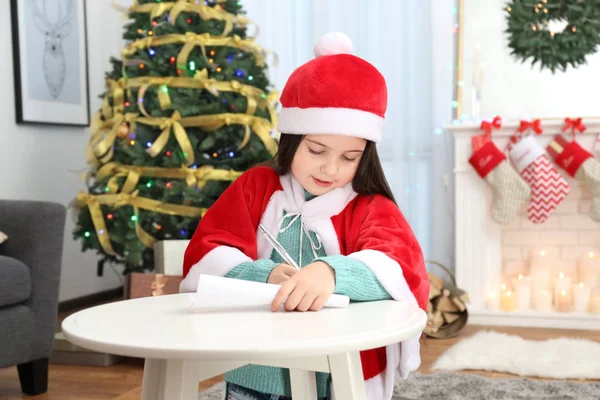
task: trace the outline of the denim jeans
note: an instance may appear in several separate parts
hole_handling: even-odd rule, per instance
[[[226,383],[226,391],[225,400],[292,400],[291,398],[284,396],[275,395],[271,394],[266,394],[262,393],[246,388],[230,383]],[[323,398],[322,400],[327,400]]]

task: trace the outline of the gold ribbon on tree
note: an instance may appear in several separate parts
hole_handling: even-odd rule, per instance
[[[141,5],[135,5],[129,8],[129,12],[142,13],[149,13],[151,22],[168,11],[171,24],[175,24],[178,16],[183,12],[192,12],[196,13],[205,21],[212,19],[224,21],[225,25],[224,29],[220,36],[226,36],[232,31],[234,24],[236,24],[244,26],[248,24],[248,19],[243,17],[238,17],[229,13],[223,9],[210,7],[204,4],[196,4],[194,0],[180,0],[176,2],[147,4]]]
[[[93,149],[93,156],[95,160],[92,161],[92,165],[97,164],[98,160],[102,163],[108,162],[112,158],[113,152],[113,145],[116,139],[118,130],[122,123],[127,123],[133,126],[139,114],[133,113],[122,114],[118,113],[111,119],[103,122],[97,130],[91,132],[92,136],[88,145]],[[110,129],[110,131],[106,135],[106,129]],[[85,152],[91,155],[89,149]]]
[[[112,98],[113,108],[114,112],[121,113],[124,111],[124,91],[125,81],[123,77],[117,80],[109,79],[106,80],[106,86],[110,93]]]
[[[265,51],[257,44],[253,40],[243,39],[237,35],[230,37],[211,37],[209,33],[198,34],[191,32],[187,32],[184,34],[169,34],[157,37],[153,36],[136,40],[123,49],[122,54],[125,64],[126,58],[133,55],[139,50],[144,50],[148,48],[168,44],[173,44],[180,43],[184,45],[181,50],[177,59],[177,63],[179,67],[187,68],[187,59],[191,51],[197,46],[201,47],[203,55],[206,57],[205,46],[220,47],[230,47],[253,53],[259,66],[265,66]]]
[[[80,209],[86,206],[90,209],[93,224],[96,230],[99,241],[106,254],[117,255],[111,245],[103,214],[101,213],[100,205],[109,205],[116,209],[125,206],[133,206],[136,225],[135,229],[137,236],[144,245],[151,248],[155,244],[156,240],[142,228],[139,219],[139,210],[143,209],[147,211],[160,213],[177,216],[196,217],[201,217],[208,211],[204,208],[193,207],[184,205],[166,204],[159,201],[137,196],[140,193],[136,190],[131,193],[107,194],[94,195],[82,192],[78,193],[77,197],[75,201],[75,206]]]
[[[277,144],[271,134],[272,124],[264,118],[243,114],[228,114],[220,114],[196,116],[182,118],[181,122],[182,126],[187,127],[193,126],[200,127],[210,130],[215,130],[225,125],[237,124],[250,126],[263,142],[267,150],[274,156],[277,151]],[[246,135],[248,138],[249,130],[246,130]],[[244,141],[248,142],[245,137]]]
[[[170,137],[172,131],[183,153],[187,165],[193,164],[195,158],[193,149],[186,132],[182,125],[183,119],[178,111],[175,111],[170,118],[150,118],[146,117],[138,118],[137,121],[144,124],[154,126],[158,126],[162,131],[158,138],[153,143],[151,147],[145,151],[153,157],[156,157],[165,147]]]
[[[101,180],[110,177],[107,187],[109,187],[109,193],[114,193],[118,192],[118,179],[125,177],[125,181],[121,190],[123,192],[131,192],[137,185],[141,176],[154,178],[175,179],[184,179],[189,187],[194,187],[201,188],[209,181],[234,181],[243,173],[240,171],[220,169],[216,169],[212,166],[206,165],[195,169],[184,166],[179,168],[143,167],[124,165],[115,162],[111,162],[102,166],[98,171],[96,175],[96,180]]]

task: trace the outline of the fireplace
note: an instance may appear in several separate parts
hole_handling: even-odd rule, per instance
[[[480,178],[467,160],[472,155],[471,136],[482,134],[478,124],[463,123],[446,127],[454,135],[455,149],[455,216],[456,276],[458,286],[468,292],[471,301],[469,305],[470,323],[480,325],[497,325],[581,329],[600,329],[600,288],[590,289],[589,304],[584,312],[580,303],[575,309],[574,291],[581,287],[587,288],[597,284],[600,273],[600,224],[592,220],[587,214],[591,205],[591,194],[581,183],[567,176],[565,171],[558,169],[570,184],[570,191],[567,197],[544,224],[534,224],[527,219],[525,204],[515,221],[507,225],[500,225],[490,218],[491,191],[485,181]],[[590,152],[600,128],[600,119],[584,120],[588,130],[578,136],[579,143]],[[517,130],[518,122],[505,122],[500,130],[493,130],[493,140],[500,149],[504,149],[510,137]],[[544,147],[562,130],[563,121],[553,120],[543,122],[544,133],[535,138]],[[530,301],[524,300],[530,295]]]

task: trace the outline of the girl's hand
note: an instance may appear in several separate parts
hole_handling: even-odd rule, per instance
[[[281,288],[276,295],[271,306],[271,311],[277,311],[285,300],[285,310],[290,311],[296,310],[304,312],[309,310],[313,311],[317,311],[321,309],[334,291],[335,287],[335,272],[328,264],[319,261],[309,265],[298,271],[282,284]]]
[[[276,284],[280,284],[286,281],[296,273],[299,272],[297,269],[287,264],[280,264],[273,268],[268,278],[267,283]]]

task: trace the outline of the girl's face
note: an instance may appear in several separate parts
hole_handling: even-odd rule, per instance
[[[352,181],[354,177],[367,142],[365,139],[340,135],[312,134],[314,135],[306,135],[298,147],[291,165],[291,170],[295,178],[309,194],[318,196],[326,193],[338,187],[344,186]]]

